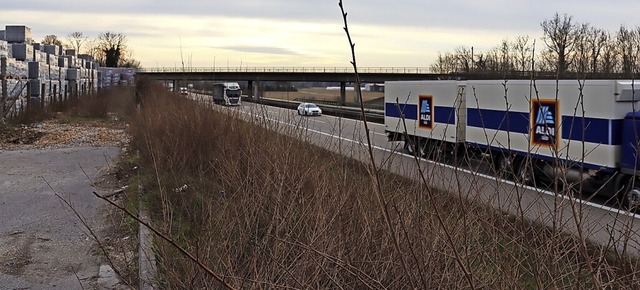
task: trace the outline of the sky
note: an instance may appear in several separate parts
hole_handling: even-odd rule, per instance
[[[90,37],[109,31],[126,35],[128,48],[144,67],[202,67],[350,67],[351,54],[337,0],[235,0],[231,1],[211,0],[122,0],[100,1],[0,0],[0,25],[25,25],[31,28],[34,41],[41,41],[45,35],[55,34],[65,42],[69,33],[79,31]],[[512,40],[519,36],[528,36],[536,41],[536,50],[542,47],[540,23],[553,17],[555,13],[570,15],[575,23],[586,23],[613,33],[623,25],[629,28],[640,26],[640,1],[624,0],[545,0],[531,1],[509,0],[462,0],[440,1],[396,0],[343,0],[348,17],[349,30],[355,43],[357,62],[360,67],[429,67],[440,53],[452,52],[460,46],[473,47],[475,51],[482,52],[497,46],[505,39]]]

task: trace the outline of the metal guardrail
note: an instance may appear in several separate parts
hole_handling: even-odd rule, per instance
[[[353,119],[362,119],[361,114],[361,109],[358,107],[334,105],[326,104],[316,103],[322,110],[324,114],[325,114]],[[250,98],[243,94],[242,99],[243,101],[256,103],[283,108],[293,109],[297,109],[298,105],[304,101],[294,101],[266,98]],[[381,124],[384,123],[384,110],[381,110],[369,108],[365,108],[365,112],[367,121]],[[192,92],[206,95],[210,95],[210,92],[203,90],[192,90]]]
[[[138,69],[138,73],[213,73],[217,72],[226,73],[232,72],[243,73],[353,73],[353,67],[191,67],[187,68],[171,67],[157,67],[155,68],[144,68]],[[433,72],[430,68],[424,67],[358,67],[358,73],[403,74],[432,74]]]
[[[317,104],[322,110],[324,115],[325,114],[359,120],[362,119],[361,108],[342,106],[338,106],[322,104]],[[265,98],[254,99],[244,98],[245,101],[257,103],[284,108],[296,109],[300,103],[300,102],[284,100]],[[365,108],[365,113],[367,121],[377,123],[384,123],[384,110],[369,109]]]
[[[328,105],[332,106],[351,107],[359,108],[359,103],[354,103],[348,102],[341,105],[340,102],[336,101],[318,100],[314,99],[298,98],[294,98],[293,101],[296,102],[305,102],[314,103],[317,105]],[[366,102],[365,103],[365,109],[378,110],[383,111],[384,109],[384,105],[382,104],[373,104]]]

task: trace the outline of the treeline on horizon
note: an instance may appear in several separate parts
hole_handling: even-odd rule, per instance
[[[141,67],[140,62],[133,57],[132,51],[127,45],[127,36],[122,33],[117,33],[109,31],[99,34],[96,38],[92,38],[86,35],[82,32],[77,31],[68,34],[65,41],[61,40],[57,35],[47,35],[41,40],[40,44],[47,44],[63,46],[66,49],[73,49],[78,54],[88,54],[103,67],[130,67],[137,68]]]
[[[556,12],[552,18],[543,21],[540,25],[543,31],[542,46],[529,36],[519,36],[512,40],[504,39],[501,44],[485,52],[474,51],[472,47],[460,46],[452,52],[438,53],[437,59],[431,64],[430,68],[434,73],[445,74],[492,74],[498,76],[511,78],[524,77],[531,77],[534,71],[538,77],[567,78],[636,78],[640,67],[640,27],[631,28],[621,25],[618,31],[612,32],[595,27],[588,23],[576,23],[571,16],[566,14],[560,15]]]

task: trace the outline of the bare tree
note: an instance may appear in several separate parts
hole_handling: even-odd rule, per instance
[[[499,49],[500,53],[499,58],[500,56],[500,73],[504,73],[505,74],[511,71],[512,69],[511,57],[510,46],[508,40],[504,39],[506,40],[503,40]]]
[[[551,72],[557,70],[557,61],[556,54],[549,50],[543,50],[538,53],[538,55],[536,58],[536,68],[540,71],[547,72]]]
[[[458,68],[457,72],[462,72],[469,73],[471,70],[472,62],[472,51],[471,49],[464,46],[461,46],[456,49],[454,53],[457,61]]]
[[[527,36],[518,36],[515,41],[511,43],[512,54],[513,58],[513,65],[515,69],[522,72],[530,70],[531,66],[532,56],[531,58],[532,50],[529,43],[531,37]]]
[[[84,44],[87,42],[88,38],[81,32],[76,31],[69,34],[67,36],[68,39],[70,44],[69,47],[75,50],[79,55],[81,52],[81,50]]]
[[[87,54],[91,55],[95,61],[102,65],[105,63],[105,58],[100,46],[99,45],[99,41],[96,39],[92,39],[88,38],[86,42],[85,42],[83,46],[87,48],[84,49],[84,53]]]
[[[501,66],[500,61],[500,49],[496,47],[495,47],[491,49],[485,54],[485,66],[488,72],[489,71],[493,72],[497,72],[499,71]]]
[[[588,34],[591,26],[587,23],[585,23],[576,27],[575,34],[574,53],[571,55],[572,59],[570,63],[570,66],[573,71],[580,74],[584,77],[584,74],[588,73],[588,68],[590,63],[591,55],[590,57],[591,49],[589,46]]]
[[[43,44],[53,45],[57,45],[62,46],[62,42],[58,38],[56,35],[46,35],[42,41],[40,42]]]
[[[579,26],[579,27],[576,31],[576,39],[574,53],[572,57],[572,69],[578,73],[590,73],[594,74],[599,72],[598,67],[600,58],[605,48],[608,37],[604,30],[593,27],[586,23]]]
[[[117,67],[121,59],[124,55],[124,51],[126,50],[126,37],[123,33],[106,32],[99,35],[98,40],[98,45],[101,51],[104,55],[104,61],[103,65],[107,67]]]
[[[618,72],[620,53],[617,46],[617,43],[614,37],[607,33],[606,35],[606,39],[602,47],[601,54],[598,61],[600,69],[599,70],[604,74],[612,74]]]
[[[434,64],[431,65],[431,69],[434,73],[438,73],[443,74],[455,72],[456,68],[456,60],[454,56],[450,53],[445,53],[443,56],[443,54],[439,52],[436,60]]]
[[[599,60],[604,50],[609,39],[609,35],[602,29],[594,28],[592,27],[588,32],[587,39],[589,48],[591,49],[590,56],[590,69],[593,74],[599,72],[598,67]]]
[[[619,49],[619,54],[621,62],[621,70],[624,76],[628,78],[633,76],[637,72],[638,68],[638,55],[640,52],[640,28],[637,28],[634,30],[629,29],[624,26],[621,26],[616,37],[617,42],[617,46]]]
[[[133,58],[133,54],[131,50],[126,50],[123,56],[122,56],[118,65],[119,67],[123,67],[140,68],[141,66],[141,62]]]
[[[570,64],[570,56],[573,52],[576,41],[576,26],[572,21],[572,17],[565,14],[562,17],[556,12],[554,16],[551,20],[546,20],[541,23],[541,26],[543,30],[543,40],[551,54],[555,59],[557,73],[561,77],[565,76]]]
[[[488,70],[487,67],[487,61],[486,56],[482,53],[478,53],[474,60],[475,71],[485,72]]]

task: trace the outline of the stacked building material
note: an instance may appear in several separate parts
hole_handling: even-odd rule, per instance
[[[32,44],[33,42],[32,36],[30,28],[22,25],[7,25],[5,28],[5,39],[10,43],[23,43]]]
[[[0,86],[1,91],[0,100],[0,113],[6,113],[5,107],[10,106],[13,111],[22,110],[28,104],[34,108],[41,108],[51,103],[65,100],[69,98],[92,93],[102,88],[114,85],[134,85],[135,69],[125,68],[101,68],[91,55],[79,54],[73,49],[65,49],[61,46],[57,45],[34,43],[30,27],[18,25],[7,25],[4,30],[0,30],[0,56],[2,72]]]
[[[134,85],[135,81],[135,69],[131,68],[99,68],[98,70],[101,75],[100,82],[103,87],[106,87],[116,85]]]

